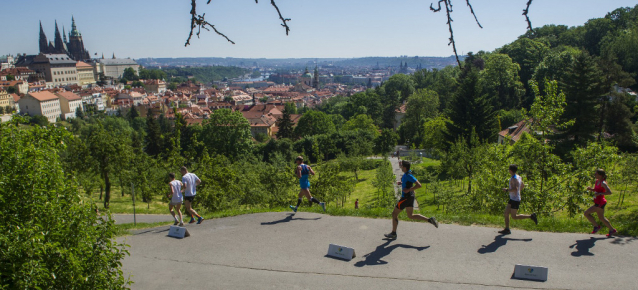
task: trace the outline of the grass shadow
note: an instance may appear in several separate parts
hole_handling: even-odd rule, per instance
[[[504,235],[497,235],[494,239],[494,241],[488,245],[482,245],[482,248],[478,249],[478,251],[477,252],[481,254],[492,253],[496,251],[501,247],[507,244],[508,241],[521,241],[528,242],[533,240],[531,238],[527,239],[525,239],[505,238]]]
[[[401,244],[397,244],[390,246],[388,245],[394,240],[387,240],[383,244],[379,245],[374,251],[363,256],[365,260],[356,262],[355,265],[357,267],[370,266],[379,265],[383,265],[389,263],[381,259],[388,255],[397,248],[401,248],[414,249],[421,251],[429,248],[430,246],[421,247],[417,247],[409,245]]]

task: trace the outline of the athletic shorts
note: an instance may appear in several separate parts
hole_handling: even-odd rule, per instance
[[[509,204],[511,209],[516,209],[518,210],[520,206],[520,202],[522,201],[517,201],[509,199],[511,200],[507,203]]]
[[[168,204],[172,206],[181,205],[182,203],[182,201],[172,201]]]
[[[405,196],[407,197],[402,197],[397,204],[396,207],[397,208],[401,210],[405,209],[407,207],[413,207],[414,205],[414,196]]]
[[[300,180],[300,188],[303,189],[309,189],[310,187],[310,183],[308,181],[304,182],[301,182]]]
[[[188,201],[192,203],[195,197],[196,196],[184,196],[184,200]]]
[[[594,206],[596,207],[600,207],[598,208],[604,209],[607,203],[606,202],[602,204],[596,204],[595,202]]]

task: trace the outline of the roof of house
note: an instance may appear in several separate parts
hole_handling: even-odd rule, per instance
[[[92,68],[92,66],[91,65],[87,63],[82,61],[79,61],[76,63],[76,67],[79,68],[86,68],[84,69]]]
[[[520,138],[524,132],[530,133],[529,120],[523,120],[511,126],[499,132],[499,136],[510,138],[511,138],[512,141],[517,142]]]
[[[62,91],[55,94],[56,95],[60,97],[62,97],[69,101],[80,100],[82,100],[82,98],[76,94],[72,92],[68,91]]]
[[[44,101],[48,101],[58,99],[58,95],[57,97],[54,93],[47,91],[42,91],[38,92],[31,92],[27,94],[31,96],[40,102]]]

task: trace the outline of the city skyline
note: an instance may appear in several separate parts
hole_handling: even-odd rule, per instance
[[[446,57],[454,54],[448,44],[449,34],[444,13],[431,13],[428,1],[409,0],[387,5],[388,1],[365,1],[355,0],[344,3],[335,0],[319,1],[299,1],[279,0],[277,3],[284,17],[290,18],[290,35],[286,36],[276,12],[269,2],[260,2],[214,1],[208,6],[203,0],[198,3],[198,13],[206,13],[207,19],[237,44],[231,44],[213,32],[203,31],[199,39],[194,35],[190,46],[184,47],[190,24],[190,1],[126,1],[93,2],[89,6],[78,0],[50,2],[29,1],[4,3],[3,8],[13,12],[5,16],[5,22],[22,24],[5,31],[0,48],[0,55],[21,53],[38,54],[39,24],[41,20],[46,36],[53,37],[56,19],[61,31],[71,29],[71,16],[75,19],[91,57],[111,56],[136,58],[155,57],[313,58],[342,58],[409,55]],[[454,2],[453,25],[459,54],[482,50],[489,51],[511,42],[526,31],[527,24],[521,14],[525,1],[493,1],[473,2],[475,11],[484,29],[478,27],[464,2]],[[534,27],[550,24],[575,26],[584,24],[588,19],[602,17],[608,12],[620,7],[634,6],[637,1],[560,1],[536,0],[529,11]],[[29,10],[20,7],[29,3]]]

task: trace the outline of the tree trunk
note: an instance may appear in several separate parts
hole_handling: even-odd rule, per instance
[[[109,208],[110,199],[111,183],[109,178],[108,173],[105,172],[104,175],[105,188],[104,203],[104,208],[107,209]]]
[[[99,199],[102,200],[103,190],[103,185],[100,185],[100,194]]]

